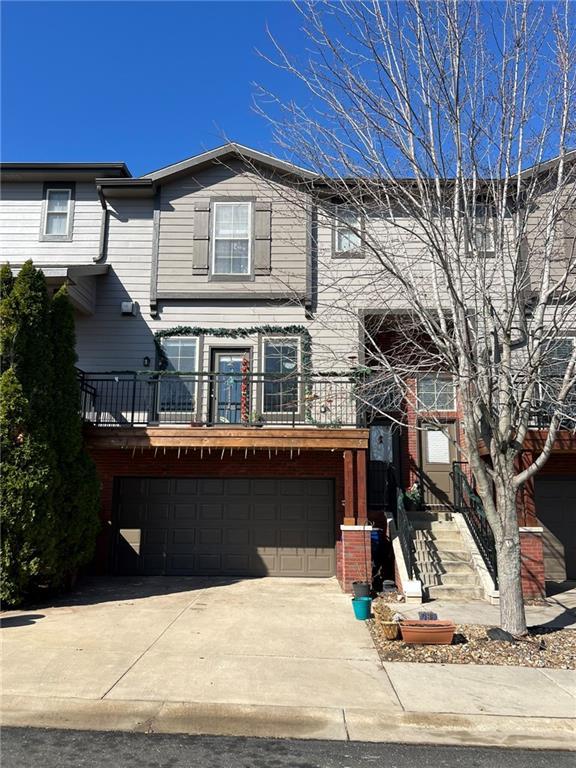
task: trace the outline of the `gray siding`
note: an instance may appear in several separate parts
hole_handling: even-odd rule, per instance
[[[39,265],[46,265],[53,262],[64,263],[91,263],[94,257],[98,256],[101,216],[102,209],[93,183],[76,183],[74,216],[72,238],[71,242],[53,241],[40,241],[42,210],[43,182],[7,182],[2,185],[0,208],[0,258],[4,261],[8,260],[13,263],[21,263],[31,258]]]
[[[288,189],[285,194],[279,185],[275,187],[258,177],[238,161],[228,165],[215,165],[203,171],[181,177],[164,185],[161,192],[161,202],[158,277],[158,295],[191,293],[196,295],[221,293],[224,298],[228,294],[246,293],[246,297],[276,293],[288,293],[304,294],[306,287],[307,222],[301,211],[288,200]],[[229,282],[217,281],[204,274],[193,274],[195,202],[228,197],[249,197],[259,201],[270,201],[272,205],[271,262],[271,275],[256,275],[254,280]]]

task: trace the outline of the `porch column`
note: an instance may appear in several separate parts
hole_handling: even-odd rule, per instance
[[[356,453],[357,500],[357,517],[359,526],[367,524],[367,497],[366,474],[366,449],[358,449]]]
[[[356,522],[354,498],[354,458],[352,449],[343,451],[344,471],[344,525],[354,525]]]

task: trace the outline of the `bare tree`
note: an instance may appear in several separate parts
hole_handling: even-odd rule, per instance
[[[576,345],[562,341],[576,330],[576,255],[574,249],[576,157],[569,149],[576,130],[574,4],[528,2],[483,3],[456,1],[296,3],[307,39],[305,56],[290,56],[274,37],[270,62],[298,79],[308,93],[303,103],[284,103],[263,89],[257,107],[273,125],[276,141],[288,157],[316,171],[319,177],[301,182],[319,210],[317,323],[333,327],[338,318],[371,316],[364,323],[364,356],[376,372],[365,398],[374,405],[375,386],[382,395],[396,389],[417,408],[419,404],[414,381],[425,371],[446,373],[455,385],[461,414],[465,454],[496,543],[502,627],[517,636],[527,632],[522,593],[520,540],[516,500],[519,489],[541,469],[551,453],[559,428],[575,428]],[[536,422],[547,434],[541,453],[529,464],[521,457],[528,431]],[[334,244],[322,241],[323,223],[334,228],[347,258],[333,259]]]

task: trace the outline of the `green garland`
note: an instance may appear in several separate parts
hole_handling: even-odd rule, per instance
[[[297,336],[301,338],[302,370],[305,380],[305,391],[309,394],[312,390],[311,369],[312,355],[312,341],[310,332],[306,326],[298,325],[279,326],[275,325],[256,326],[233,328],[215,328],[195,326],[178,326],[158,331],[154,335],[154,339],[161,362],[167,361],[161,344],[162,339],[168,337],[197,336],[212,336],[218,338],[225,338],[242,339],[259,334],[270,335]],[[364,380],[370,369],[364,366],[359,365],[347,371],[323,371],[316,374],[322,376],[349,376],[354,382],[355,387]],[[311,406],[306,403],[305,410],[305,421],[313,425],[317,423],[312,417]],[[340,426],[339,423],[334,423],[334,427]],[[322,426],[331,426],[324,423]]]
[[[307,327],[300,325],[277,326],[273,325],[256,326],[235,328],[210,328],[194,326],[177,326],[167,329],[158,331],[153,335],[159,354],[160,359],[164,361],[165,357],[161,344],[161,340],[166,337],[193,336],[199,336],[203,335],[224,338],[242,339],[259,334],[272,335],[299,336],[302,340],[302,366],[304,371],[311,371],[311,336]]]

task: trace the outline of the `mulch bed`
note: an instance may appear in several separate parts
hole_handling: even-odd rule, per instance
[[[396,612],[402,606],[384,604],[376,600],[373,606],[374,617],[367,622],[381,660],[388,662],[444,663],[451,664],[470,664],[567,669],[576,669],[576,630],[535,627],[530,628],[528,637],[514,643],[490,640],[486,634],[488,627],[479,625],[457,625],[452,645],[407,645],[400,639],[390,641],[385,638],[380,625],[382,620],[390,620],[391,614]]]

